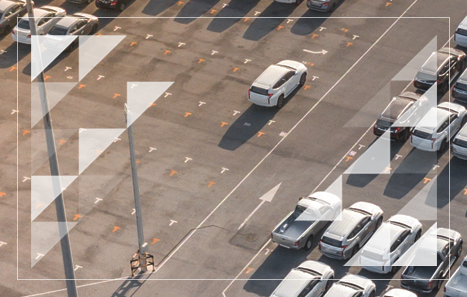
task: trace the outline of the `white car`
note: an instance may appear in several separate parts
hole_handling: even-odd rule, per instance
[[[34,8],[33,12],[35,19],[37,35],[45,35],[61,18],[65,17],[66,13],[65,10],[59,7],[51,6],[43,6],[39,8]],[[21,19],[13,30],[12,33],[12,39],[16,42],[27,44],[31,44],[31,33],[29,25],[29,20],[27,15]]]
[[[383,223],[373,236],[363,248],[360,255],[360,263],[363,269],[381,274],[385,274],[391,272],[395,273],[398,267],[392,266],[421,236],[422,230],[422,224],[416,219],[412,217],[404,215],[393,215],[388,221]]]
[[[455,32],[454,37],[454,41],[457,45],[465,47],[467,47],[467,17],[465,17],[461,23],[460,23]]]
[[[404,289],[394,288],[389,288],[383,292],[380,296],[381,297],[419,297],[414,293]]]
[[[253,83],[248,91],[248,100],[256,105],[270,107],[274,106],[281,108],[284,104],[285,98],[291,94],[296,88],[305,84],[307,75],[307,68],[302,63],[289,60],[285,60],[273,65],[269,66]]]
[[[465,160],[467,160],[467,125],[464,125],[463,127],[455,137],[452,143],[451,148],[452,155],[458,158]]]
[[[323,297],[375,297],[375,293],[376,287],[374,283],[370,280],[362,276],[349,274],[344,277],[340,280],[332,285],[331,287]]]
[[[332,280],[334,277],[334,272],[331,267],[320,262],[309,260],[299,265],[297,268],[292,269],[271,295],[270,297],[322,297],[332,284]]]
[[[302,0],[275,0],[276,2],[283,3],[293,3],[297,5],[299,5],[304,1]]]
[[[444,151],[447,147],[451,138],[459,131],[467,118],[465,117],[466,111],[465,107],[458,104],[448,102],[444,102],[435,107],[431,108],[428,112],[416,126],[413,130],[410,138],[410,142],[412,146],[418,149],[426,151]]]

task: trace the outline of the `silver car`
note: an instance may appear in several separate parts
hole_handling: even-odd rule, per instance
[[[376,287],[374,283],[370,280],[362,276],[349,274],[347,275],[337,282],[333,284],[324,297],[375,297],[375,293]]]
[[[465,17],[461,23],[460,23],[455,32],[454,37],[454,41],[457,45],[465,47],[467,47],[467,17]]]
[[[456,136],[455,136],[451,146],[451,151],[454,156],[461,159],[466,160],[467,160],[467,125],[464,125],[463,127]]]
[[[307,0],[307,7],[312,10],[322,11],[327,12],[333,12],[336,8],[340,0]]]
[[[0,1],[0,34],[6,34],[10,33],[12,28],[16,27],[18,17],[22,17],[26,12],[26,5],[25,1],[6,0],[4,1]]]
[[[343,210],[340,218],[332,223],[323,235],[319,244],[319,248],[322,254],[329,257],[339,259],[348,259],[355,255],[360,248],[367,242],[376,231],[382,223],[383,217],[383,212],[381,208],[373,204],[365,202],[357,202],[348,208]]]
[[[299,265],[297,268],[292,269],[271,295],[270,297],[322,297],[332,284],[332,280],[334,277],[334,271],[327,265],[316,261],[308,260]]]
[[[247,99],[256,105],[270,107],[275,106],[280,109],[284,104],[287,97],[297,88],[305,84],[307,75],[307,68],[302,63],[289,60],[285,60],[273,65],[269,66],[253,83],[248,91]]]

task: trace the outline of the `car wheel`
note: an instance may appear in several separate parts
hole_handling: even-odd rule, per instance
[[[93,0],[86,0],[87,4],[93,3],[92,2]]]
[[[375,291],[372,291],[369,296],[370,297],[375,297]]]
[[[300,86],[302,86],[306,83],[307,73],[303,73],[300,78]]]
[[[442,94],[443,93],[446,93],[449,89],[449,83],[447,80],[443,85],[441,89]]]
[[[393,265],[391,268],[391,273],[396,274],[398,269],[398,267]],[[394,262],[394,263],[397,262],[398,259],[397,258]]]
[[[418,241],[420,239],[421,235],[421,230],[419,230],[416,235],[414,242]]]
[[[403,133],[402,137],[401,138],[402,141],[407,141],[409,139],[410,135],[411,134],[409,129],[407,128],[406,128]]]
[[[376,227],[377,230],[382,224],[383,219],[384,218],[380,217],[377,222]]]
[[[90,33],[91,35],[96,33],[98,29],[98,25],[96,23],[92,28],[91,32]]]
[[[326,284],[325,291],[325,292],[329,290],[330,289],[332,285],[332,281],[334,277],[332,275],[328,280]]]
[[[119,7],[119,10],[122,11],[124,11],[126,7],[126,4],[123,2],[122,1]]]
[[[310,250],[312,248],[313,244],[313,236],[310,236],[307,240],[305,246],[305,248],[306,250]]]
[[[448,140],[446,139],[444,140],[443,140],[440,146],[439,151],[440,152],[444,152],[446,149],[448,145]]]
[[[296,0],[295,4],[298,6],[299,5],[304,1],[302,0]]]
[[[282,95],[284,94],[280,95],[277,101],[277,103],[276,107],[279,109],[283,107],[285,99],[284,95]]]
[[[334,12],[336,8],[336,3],[333,3],[331,7],[330,12]]]
[[[356,246],[352,249],[351,258],[357,254],[358,250],[358,245]]]
[[[4,29],[3,34],[5,34],[5,35],[10,33],[11,32],[11,28],[8,24]]]

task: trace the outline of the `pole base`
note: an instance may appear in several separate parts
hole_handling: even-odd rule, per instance
[[[132,278],[136,275],[147,272],[149,270],[153,270],[150,272],[154,272],[155,270],[154,260],[154,256],[146,252],[142,253],[141,252],[140,254],[139,249],[132,257],[130,261],[131,273]]]

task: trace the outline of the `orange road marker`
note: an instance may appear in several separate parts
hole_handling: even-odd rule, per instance
[[[130,46],[132,46],[138,43],[136,42],[131,42]]]
[[[6,193],[4,192],[0,192],[0,197],[6,195]]]
[[[228,125],[228,123],[224,122],[222,122],[220,127],[222,127],[226,125]]]
[[[96,150],[96,155],[97,155],[103,152],[104,151],[98,150]]]
[[[346,159],[345,163],[346,162],[347,162],[352,159],[353,159],[353,157],[347,156]]]
[[[121,94],[115,93],[113,97],[114,100],[116,98],[122,95],[119,95]]]
[[[388,167],[386,167],[384,173],[391,172],[389,171],[393,169],[392,168]]]
[[[423,183],[425,184],[428,183],[431,179],[430,178],[426,178],[425,176],[424,181]]]
[[[179,6],[183,4],[185,2],[179,1],[178,0],[177,6]]]
[[[211,181],[210,180],[208,187],[210,187],[216,183]]]
[[[386,1],[385,7],[387,7],[393,3],[387,2]]]
[[[151,103],[150,107],[155,106],[157,105],[155,103]]]
[[[346,32],[348,32],[350,30],[346,28],[342,28],[341,31]]]
[[[210,14],[214,14],[217,10],[213,9],[212,8]]]
[[[201,58],[200,58],[198,62],[198,64],[204,62],[205,60]]]
[[[83,84],[80,84],[78,89],[80,89],[84,87],[87,87]]]
[[[192,115],[192,113],[188,112],[186,112],[184,117],[189,117],[187,116]]]
[[[313,33],[312,35],[312,39],[318,36],[318,34]]]
[[[253,268],[249,267],[247,268],[245,273],[248,274],[255,269]]]
[[[311,87],[307,85],[307,86],[304,87],[304,90],[306,90],[310,88]]]
[[[30,133],[30,131],[28,130],[24,130],[22,135],[24,136],[25,135],[28,133]]]
[[[52,77],[47,75],[46,75],[44,79],[45,82],[46,80]]]
[[[35,209],[36,209],[43,205],[44,204],[40,204],[40,203],[36,205]]]
[[[280,25],[279,25],[277,29],[278,30],[280,30],[284,28],[284,26]]]
[[[238,68],[234,68],[233,71],[234,72],[238,71],[240,69]]]
[[[113,233],[115,233],[117,230],[122,229],[120,227],[116,226],[114,226],[114,228],[112,232]]]
[[[244,22],[247,22],[249,19],[250,18],[244,18]]]
[[[64,140],[60,140],[59,144],[57,145],[61,145],[65,143],[67,142]]]
[[[467,195],[467,188],[465,189],[464,190],[464,195]]]
[[[354,43],[348,42],[347,43],[346,47],[348,47]]]
[[[83,216],[80,216],[82,215],[76,214],[73,220],[74,221],[75,221],[79,218]]]
[[[266,134],[263,132],[258,132],[258,133],[257,137],[261,137],[259,136]]]
[[[10,68],[10,72],[14,71],[14,70],[18,68],[14,66],[11,66]]]
[[[159,239],[155,238],[153,238],[152,244],[154,244],[159,241],[161,241]]]
[[[136,160],[136,164],[137,162],[138,164],[142,162],[140,160]]]
[[[171,53],[171,51],[169,50],[165,50],[164,55],[168,55],[166,54]]]
[[[170,174],[170,176],[172,176],[176,174],[177,172],[172,170]]]

